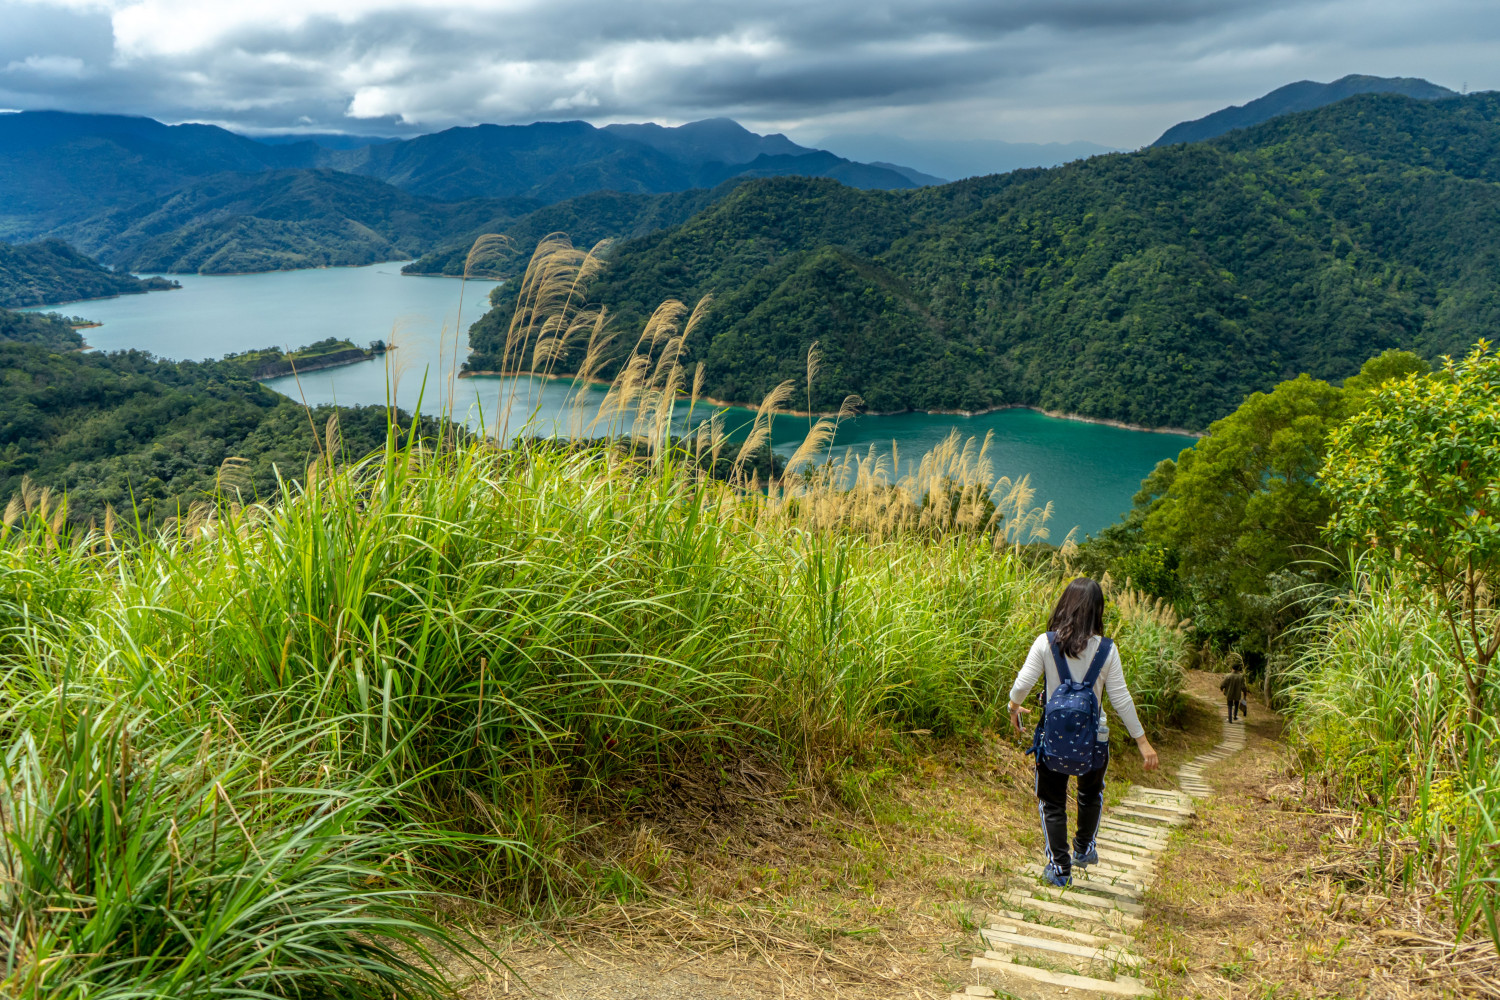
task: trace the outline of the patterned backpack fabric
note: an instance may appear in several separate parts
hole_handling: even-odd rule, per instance
[[[1066,658],[1058,645],[1055,633],[1049,631],[1046,636],[1057,666],[1059,682],[1046,702],[1033,745],[1039,761],[1052,771],[1077,776],[1086,774],[1098,768],[1102,752],[1098,745],[1098,731],[1102,707],[1093,688],[1113,646],[1111,639],[1102,637],[1097,652],[1082,681],[1073,679]]]

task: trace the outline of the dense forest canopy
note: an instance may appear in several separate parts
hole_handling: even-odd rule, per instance
[[[75,350],[83,346],[83,338],[66,319],[55,314],[42,314],[16,311],[0,308],[0,344],[29,344],[53,350]]]
[[[69,519],[78,525],[100,520],[109,506],[125,524],[138,515],[147,523],[184,513],[193,503],[224,495],[225,483],[219,472],[228,458],[246,458],[243,468],[233,462],[230,487],[246,500],[270,498],[277,492],[277,476],[300,480],[328,442],[328,418],[337,412],[334,437],[345,457],[360,458],[385,443],[388,413],[384,407],[307,409],[251,379],[241,358],[202,362],[168,362],[139,351],[58,353],[45,347],[0,341],[0,499],[17,495],[25,478],[67,496]]]
[[[619,245],[593,295],[629,329],[663,299],[717,296],[712,313],[690,342],[688,362],[704,362],[707,395],[752,402],[782,380],[800,378],[810,343],[820,341],[824,361],[813,405],[833,411],[849,393],[860,393],[874,411],[964,409],[1023,404],[1140,424],[1199,429],[1234,410],[1245,396],[1302,373],[1339,381],[1382,350],[1402,347],[1429,357],[1466,345],[1500,319],[1500,96],[1484,94],[1434,101],[1368,94],[1199,144],[1169,146],[913,191],[856,191],[822,179],[749,181],[684,224]],[[473,369],[493,368],[508,319],[508,297],[471,329]]]
[[[19,245],[0,242],[0,308],[13,309],[46,304],[145,292],[179,287],[177,283],[160,278],[140,279],[126,273],[118,273],[110,270],[58,240],[46,240],[29,244]]]

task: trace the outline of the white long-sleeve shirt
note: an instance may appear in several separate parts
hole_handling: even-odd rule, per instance
[[[1110,706],[1120,718],[1131,737],[1137,739],[1145,733],[1139,721],[1124,675],[1118,647],[1113,646],[1094,686],[1095,693],[1103,707],[1103,697],[1107,692]],[[1010,703],[1022,704],[1038,680],[1045,677],[1045,694],[1049,697],[1059,682],[1057,667],[1045,632],[1034,641],[1010,693]],[[1099,647],[1100,636],[1092,636],[1078,657],[1065,656],[1072,679],[1082,681]],[[1105,715],[1101,710],[1098,734],[1099,741],[1108,741],[1108,725]]]

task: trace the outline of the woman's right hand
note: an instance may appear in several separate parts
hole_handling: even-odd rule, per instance
[[[1144,770],[1148,772],[1156,770],[1159,765],[1158,755],[1144,734],[1136,741],[1142,756]]]

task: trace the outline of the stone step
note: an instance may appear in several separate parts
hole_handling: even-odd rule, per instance
[[[1158,826],[1134,822],[1117,818],[1111,811],[1105,813],[1101,819],[1101,826],[1106,824],[1154,840],[1167,841],[1167,834]]]
[[[1196,816],[1195,810],[1177,803],[1168,803],[1160,800],[1154,801],[1147,799],[1123,799],[1121,805],[1137,810],[1190,817]]]
[[[1118,965],[1134,970],[1140,967],[1142,959],[1113,947],[1102,948],[1032,936],[982,928],[979,935],[987,942],[1017,950],[1030,950],[1065,956],[1111,967]]]
[[[1034,894],[1040,894],[1042,898],[1048,899],[1077,907],[1096,908],[1102,910],[1116,910],[1132,916],[1139,916],[1144,910],[1140,904],[1123,899],[1113,899],[1073,889],[1064,889],[1043,885],[1031,885],[1029,890]],[[1020,878],[1011,881],[1023,884],[1028,881]]]
[[[1182,800],[1186,798],[1179,790],[1167,788],[1157,788],[1145,786],[1133,785],[1127,789],[1127,794],[1136,795],[1157,796],[1169,799],[1177,799]]]
[[[1138,882],[1144,885],[1154,880],[1155,876],[1149,868],[1111,862],[1101,858],[1099,863],[1086,866],[1073,865],[1073,872],[1075,876],[1082,872],[1092,877],[1106,880],[1121,879]]]
[[[1184,825],[1187,821],[1188,817],[1170,817],[1143,811],[1117,807],[1112,811],[1113,815],[1127,817],[1133,820],[1151,822],[1153,821],[1168,826],[1177,826]]]
[[[1128,871],[1136,871],[1144,874],[1153,872],[1155,866],[1149,859],[1151,855],[1140,855],[1114,850],[1100,843],[1096,848],[1098,854],[1102,861],[1123,868]]]
[[[1082,870],[1076,868],[1072,870],[1073,888],[1089,890],[1123,898],[1132,902],[1138,900],[1147,887],[1142,883],[1123,879],[1119,880],[1091,875]],[[1028,865],[1023,868],[1026,873],[1040,877],[1045,871],[1045,867],[1038,865]]]
[[[1106,910],[1086,909],[1046,899],[1039,899],[1014,890],[1006,890],[1001,897],[1010,903],[1040,913],[1121,931],[1132,930],[1141,926],[1141,920],[1117,910]]]
[[[1064,973],[1058,973],[1015,963],[1004,958],[994,958],[975,956],[971,961],[971,967],[995,973],[1013,981],[1050,986],[1085,995],[1092,993],[1102,996],[1123,996],[1127,997],[1148,996],[1151,992],[1138,980],[1128,977],[1118,976],[1112,981]]]
[[[1134,855],[1155,856],[1168,849],[1166,841],[1154,840],[1148,837],[1140,837],[1127,831],[1116,831],[1116,829],[1101,829],[1094,841],[1095,847],[1105,844],[1112,850],[1126,850]]]
[[[1016,918],[992,913],[987,915],[988,926],[992,929],[1041,937],[1051,937],[1062,940],[1099,947],[1112,946],[1125,947],[1134,944],[1134,938],[1120,932],[1107,930],[1097,934],[1030,922],[1022,918]]]

